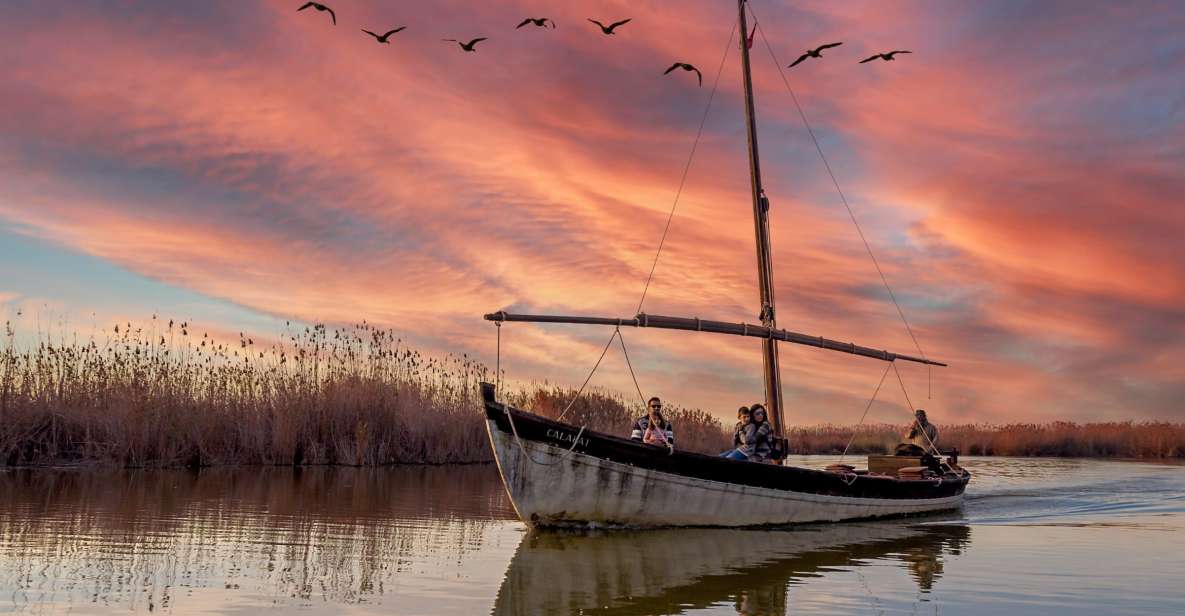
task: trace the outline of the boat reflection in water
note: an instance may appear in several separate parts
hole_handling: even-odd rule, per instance
[[[802,527],[789,530],[738,529],[664,529],[606,533],[534,531],[524,536],[511,562],[492,611],[494,616],[558,613],[605,614],[679,614],[691,610],[731,604],[742,615],[781,615],[789,613],[787,601],[789,586],[843,567],[859,567],[874,561],[897,561],[908,569],[920,592],[928,592],[943,574],[943,557],[960,554],[970,544],[970,528],[962,525],[906,523],[902,521]]]

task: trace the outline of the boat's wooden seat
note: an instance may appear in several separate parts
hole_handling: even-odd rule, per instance
[[[922,466],[922,457],[914,456],[874,455],[868,455],[868,467],[870,471],[880,473],[897,474],[901,468]]]

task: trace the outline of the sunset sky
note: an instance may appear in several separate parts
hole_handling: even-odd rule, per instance
[[[286,322],[346,324],[365,320],[399,330],[419,349],[494,359],[494,327],[480,317],[495,310],[632,317],[725,49],[730,53],[643,310],[650,313],[757,322],[758,301],[737,44],[727,45],[737,15],[733,1],[328,1],[338,15],[295,10],[301,1],[64,2],[6,1],[0,31],[0,309],[24,331],[53,326],[88,333],[157,313],[214,330],[276,335]],[[926,354],[952,364],[943,370],[901,365],[911,398],[939,421],[1185,419],[1185,2],[854,2],[752,0],[753,9],[783,67],[809,47],[841,40],[845,44],[786,72]],[[758,128],[771,215],[780,327],[901,352],[916,353],[759,37],[753,53]],[[723,415],[762,396],[760,342],[703,334],[628,329],[624,334],[645,392]],[[789,423],[855,422],[885,369],[877,361],[782,345]],[[510,324],[503,331],[503,361],[510,379],[579,385],[611,333],[609,329]],[[624,392],[632,389],[620,353],[611,351],[593,384]],[[906,420],[905,400],[896,382],[882,390],[872,421]],[[703,88],[690,73],[661,74],[674,61],[691,62],[704,72]],[[557,29],[513,28],[526,16],[551,16]],[[894,62],[857,62],[889,48],[913,50]],[[633,21],[605,37],[586,18]],[[358,29],[383,30],[408,26],[381,46]],[[440,39],[488,37],[472,54]]]

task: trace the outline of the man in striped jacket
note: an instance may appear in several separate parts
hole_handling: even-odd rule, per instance
[[[662,416],[662,401],[657,397],[653,397],[648,400],[648,413],[637,419],[632,426],[631,440],[644,441],[648,430],[655,431],[660,431],[665,440],[665,444],[673,448],[674,442],[673,425]]]

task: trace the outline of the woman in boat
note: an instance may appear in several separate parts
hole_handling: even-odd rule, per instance
[[[737,460],[748,460],[748,455],[742,450],[745,440],[745,432],[751,424],[750,408],[746,406],[741,406],[737,412],[737,422],[734,429],[733,448],[720,454],[721,457]]]
[[[631,439],[644,442],[673,448],[674,440],[673,427],[671,423],[664,418],[661,412],[662,408],[662,401],[657,397],[653,397],[648,400],[648,414],[639,418],[634,422],[631,433]]]
[[[771,457],[773,428],[767,418],[767,412],[763,405],[758,403],[753,405],[750,410],[751,420],[750,427],[746,432],[747,439],[746,444],[750,461],[759,462],[769,462]]]

